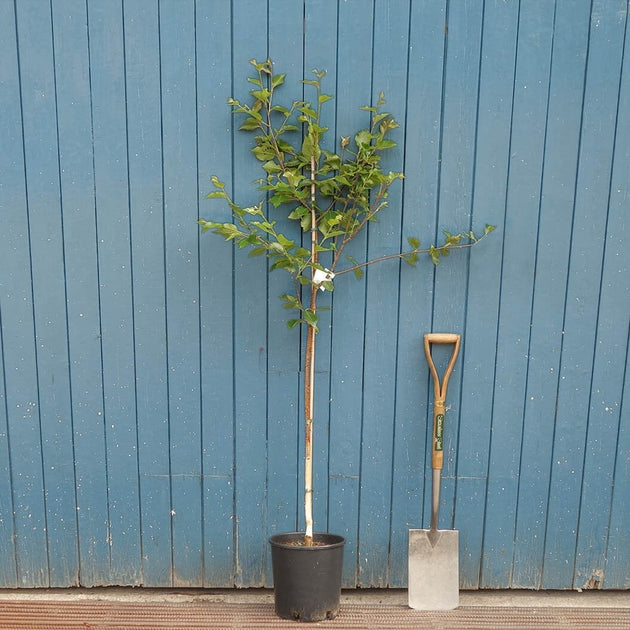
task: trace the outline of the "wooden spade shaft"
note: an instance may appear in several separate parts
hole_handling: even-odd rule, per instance
[[[460,335],[448,333],[429,333],[424,335],[424,348],[427,361],[433,381],[434,395],[434,404],[432,442],[432,506],[430,530],[434,532],[438,529],[441,478],[441,473],[443,466],[443,453],[445,409],[445,402],[448,383],[458,355],[461,339]],[[431,353],[431,347],[433,343],[440,344],[453,344],[453,349],[441,382]]]

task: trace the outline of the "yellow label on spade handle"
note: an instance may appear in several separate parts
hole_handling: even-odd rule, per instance
[[[434,447],[435,451],[443,451],[443,441],[444,419],[444,414],[441,413],[436,416],[434,424],[435,424]]]
[[[444,432],[445,410],[444,405],[440,400],[434,404],[433,434],[432,457],[432,468],[436,470],[441,470],[443,466]]]

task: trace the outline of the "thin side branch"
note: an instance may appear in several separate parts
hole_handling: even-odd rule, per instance
[[[448,251],[462,249],[470,249],[486,236],[485,234],[473,242],[459,245],[443,245],[438,247],[423,249],[416,249],[405,252],[398,253],[375,258],[352,266],[339,271],[335,271],[336,276],[342,275],[346,273],[352,272],[376,263],[394,259],[402,259],[421,254],[427,254],[433,250],[439,250],[444,249]]]

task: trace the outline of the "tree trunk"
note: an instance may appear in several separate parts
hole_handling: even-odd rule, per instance
[[[305,355],[304,383],[305,439],[305,495],[304,499],[305,519],[305,545],[312,546],[313,542],[313,425],[314,399],[315,351],[315,341],[316,329],[310,323],[307,327],[307,335]],[[314,182],[311,186],[311,261],[316,264],[318,260],[317,243],[317,220],[315,202],[315,187]],[[310,309],[314,315],[316,313],[317,287],[313,284],[311,290]],[[315,182],[315,158],[311,157],[311,181]],[[312,267],[312,274],[316,271]]]

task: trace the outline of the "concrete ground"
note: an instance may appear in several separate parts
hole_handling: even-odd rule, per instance
[[[4,601],[86,601],[93,600],[115,602],[166,603],[204,602],[238,604],[273,604],[273,589],[163,589],[116,587],[98,588],[44,589],[0,589],[0,603]],[[621,608],[630,609],[630,591],[606,591],[600,590],[566,591],[485,590],[481,591],[460,591],[460,607],[536,607],[585,608]],[[407,589],[349,589],[342,591],[342,603],[350,604],[407,606]]]

